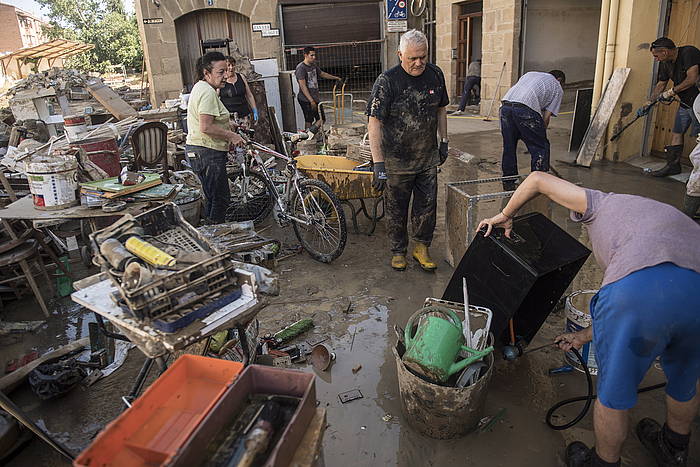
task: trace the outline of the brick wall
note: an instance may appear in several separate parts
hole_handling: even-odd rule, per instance
[[[23,44],[19,26],[15,7],[4,4],[0,4],[0,30],[4,32],[0,36],[0,53],[15,51],[23,47]]]

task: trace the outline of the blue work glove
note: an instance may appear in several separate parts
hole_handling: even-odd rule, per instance
[[[439,145],[439,153],[440,161],[438,165],[442,165],[446,160],[448,156],[448,142],[440,142]]]
[[[257,122],[259,117],[257,108],[256,108],[252,110],[253,114],[254,121]]]
[[[379,191],[383,191],[386,184],[387,176],[384,162],[373,162],[373,177],[372,186],[375,190]]]

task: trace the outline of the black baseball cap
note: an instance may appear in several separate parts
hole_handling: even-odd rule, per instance
[[[665,37],[661,37],[651,43],[650,50],[653,50],[657,48],[675,49],[676,47],[675,43],[669,38]]]

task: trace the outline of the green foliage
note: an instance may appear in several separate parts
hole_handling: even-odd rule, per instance
[[[128,68],[141,69],[143,53],[138,32],[135,15],[127,15],[121,0],[37,0],[38,3],[47,9],[50,24],[45,32],[49,38],[62,38],[78,40],[95,45],[94,49],[70,58],[66,66],[87,71],[97,71],[104,72],[109,65],[123,64]]]

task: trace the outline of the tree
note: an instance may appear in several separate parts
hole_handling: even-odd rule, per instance
[[[50,22],[48,27],[44,31],[49,38],[63,38],[82,41],[96,46],[93,50],[71,57],[66,65],[87,71],[105,71],[108,65],[122,64],[129,68],[140,70],[142,62],[143,52],[138,32],[135,15],[126,13],[122,0],[37,0],[38,3],[47,9]]]

